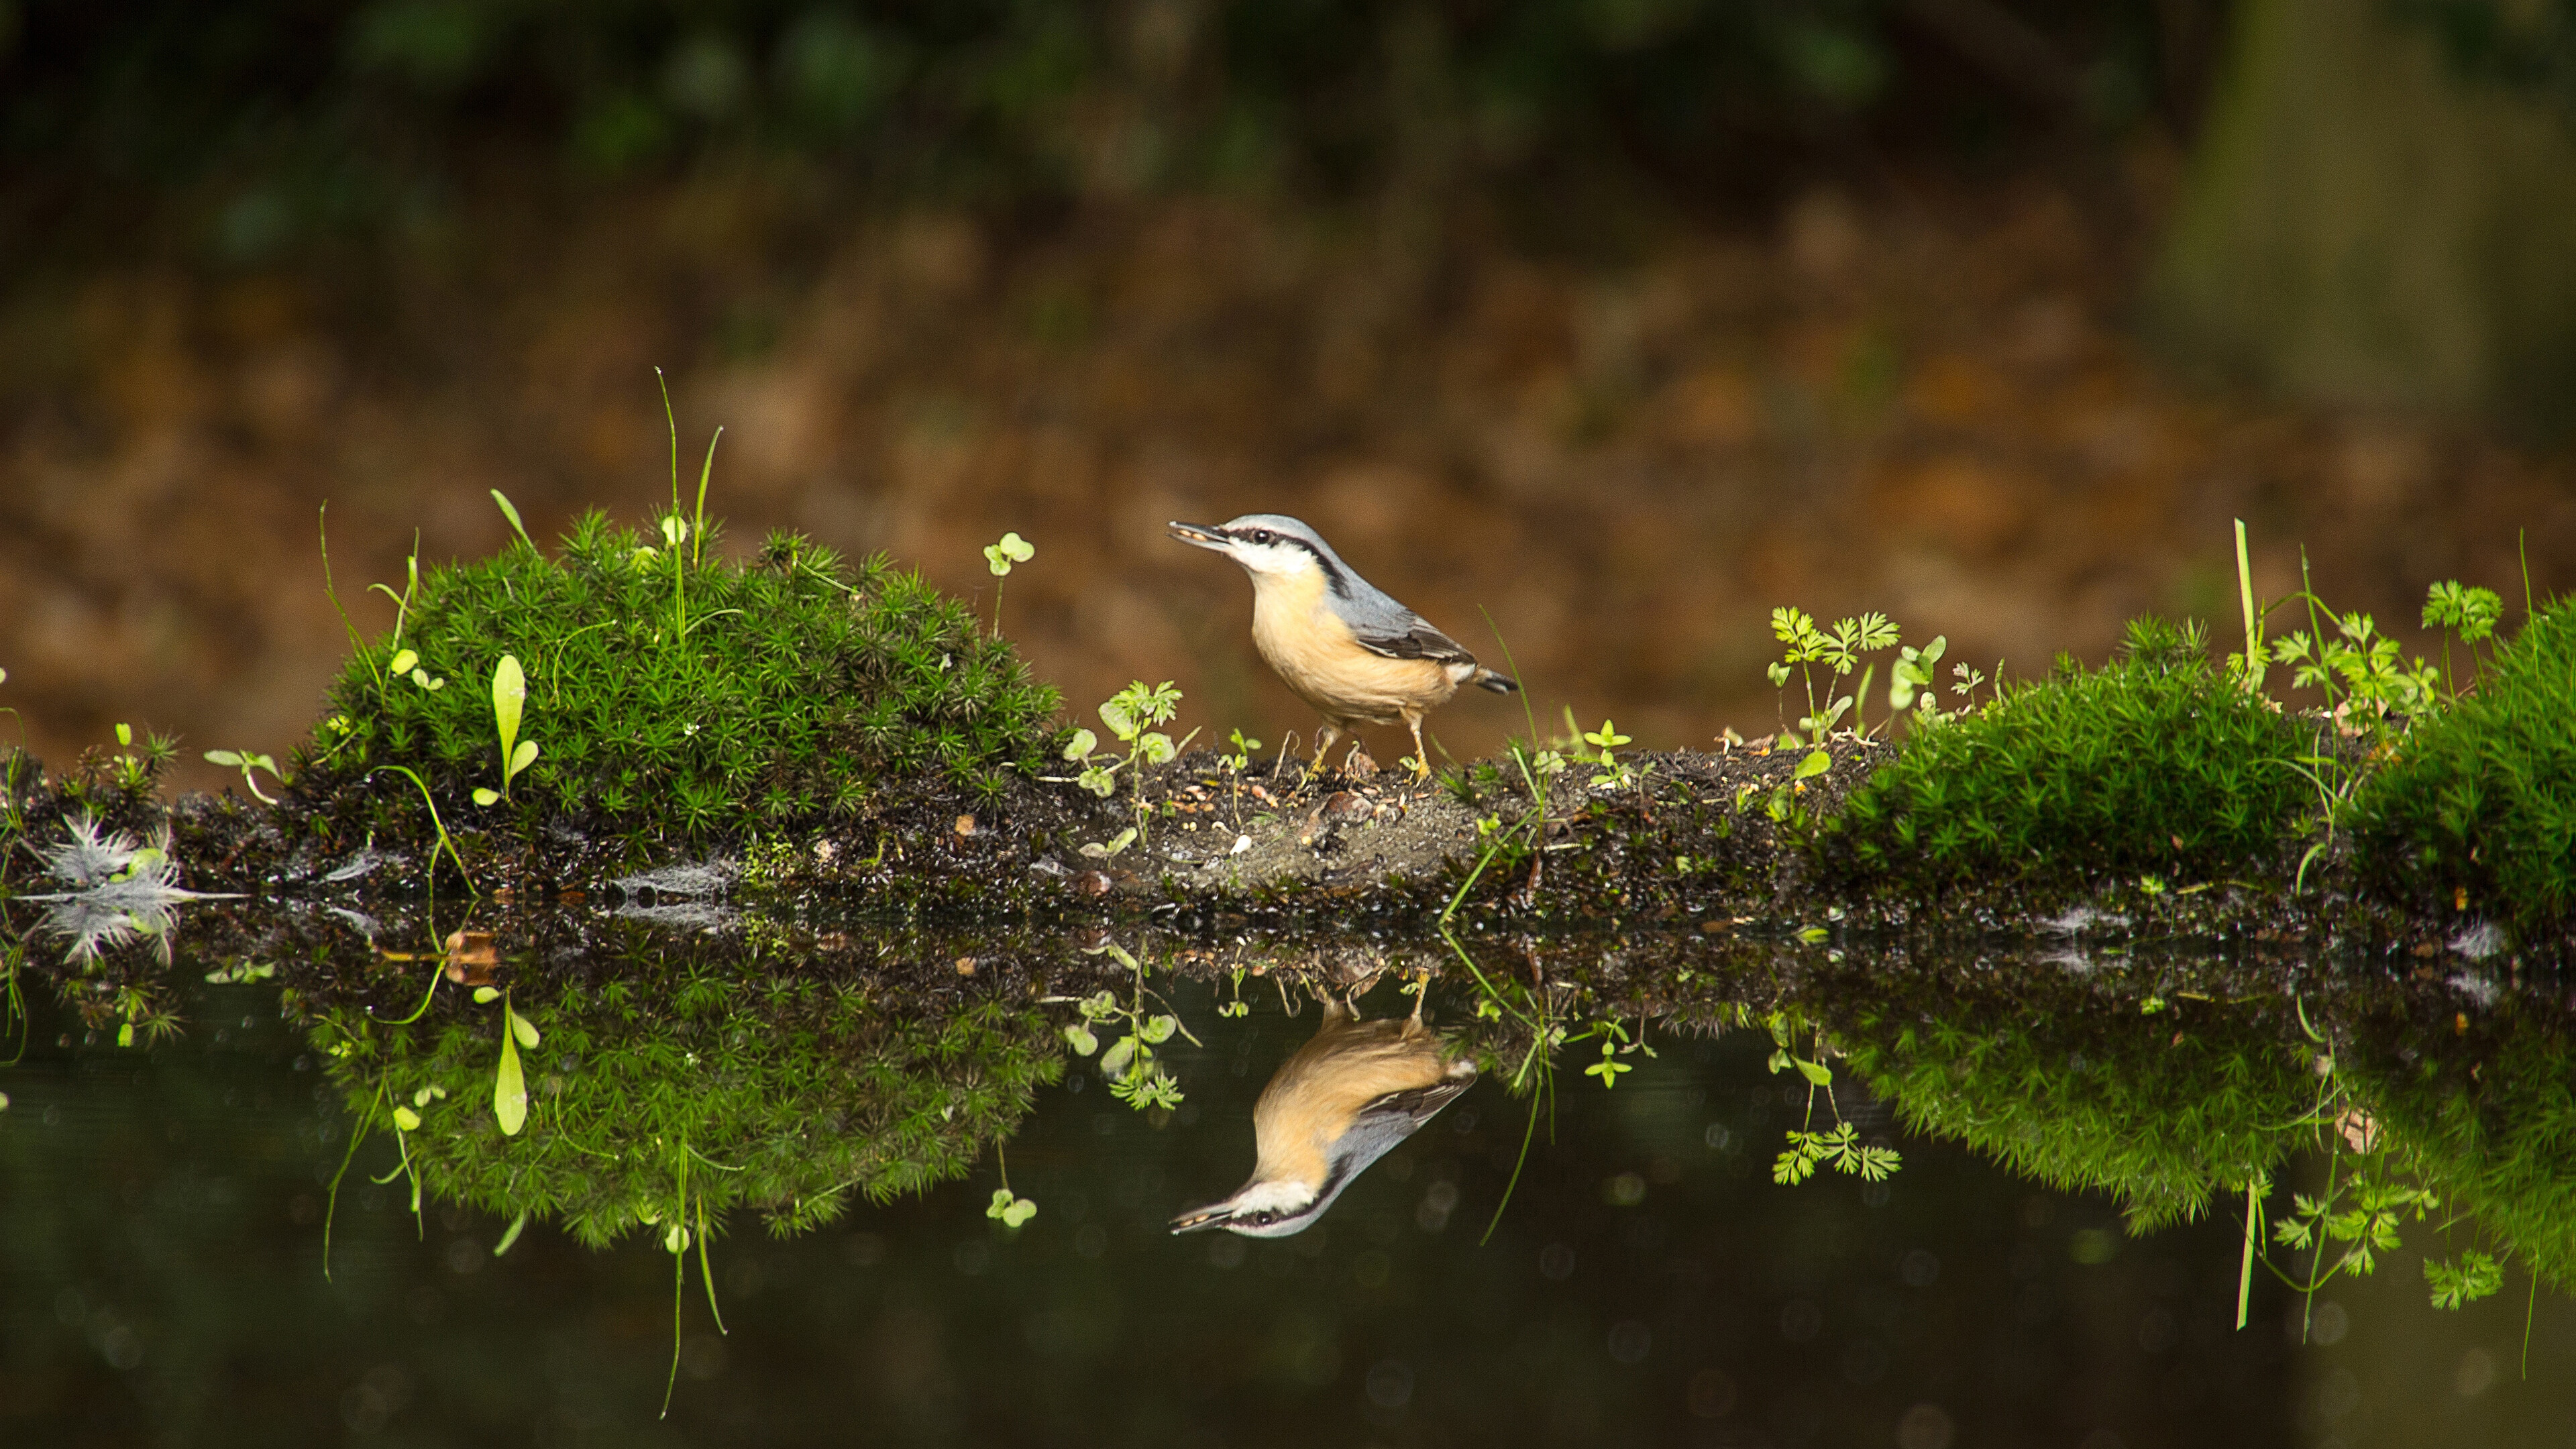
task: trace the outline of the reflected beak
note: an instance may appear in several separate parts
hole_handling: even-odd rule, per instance
[[[1221,532],[1214,528],[1174,521],[1168,525],[1171,536],[1178,540],[1215,551],[1228,551],[1230,542]]]
[[[1228,1225],[1232,1218],[1232,1207],[1225,1203],[1206,1205],[1183,1213],[1171,1219],[1171,1231],[1176,1235],[1222,1228]]]

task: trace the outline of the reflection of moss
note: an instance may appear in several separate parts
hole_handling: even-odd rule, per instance
[[[1003,641],[985,636],[960,603],[876,559],[849,570],[828,550],[782,534],[750,565],[695,558],[701,539],[658,550],[594,513],[578,522],[555,561],[520,543],[490,559],[426,572],[398,635],[365,644],[331,691],[330,710],[303,787],[330,809],[332,791],[363,787],[369,767],[400,764],[423,772],[451,825],[514,810],[528,822],[559,815],[644,819],[695,834],[807,820],[854,808],[879,775],[935,773],[989,798],[1005,789],[1005,770],[1036,764],[1057,702]],[[521,737],[541,746],[533,766],[511,783],[512,804],[486,811],[465,803],[473,788],[502,786],[491,682],[503,654],[517,657],[527,685]],[[382,776],[371,809],[412,810],[415,798],[398,779]],[[436,690],[385,668],[399,651],[412,651]]]
[[[685,1154],[690,1211],[754,1206],[787,1232],[834,1217],[852,1188],[878,1200],[962,1175],[986,1141],[1009,1134],[1039,1086],[1061,1074],[1062,1052],[1035,1004],[991,997],[943,1009],[892,1010],[869,988],[812,979],[747,975],[741,961],[692,967],[659,980],[624,974],[543,1000],[519,988],[512,1006],[543,1033],[540,1046],[524,1054],[529,1116],[519,1136],[504,1137],[492,1115],[500,1007],[462,1008],[449,1021],[390,1027],[349,1008],[331,1010],[315,1028],[315,1043],[333,1059],[332,1075],[370,1131],[392,1131],[397,1107],[420,1115],[403,1146],[430,1193],[505,1214],[557,1215],[583,1240],[600,1244],[635,1224],[677,1219]]]
[[[2475,692],[2415,725],[2397,759],[2371,778],[2355,802],[2355,831],[2368,867],[2384,888],[2437,911],[2450,910],[2454,891],[2465,890],[2475,910],[2535,928],[2565,917],[2576,907],[2576,601],[2563,601],[2541,612],[2497,657]]]
[[[2120,1200],[2135,1232],[2195,1216],[2221,1189],[2241,1188],[2252,1174],[2269,1170],[2295,1142],[2287,1127],[2312,1107],[2317,1089],[2304,1054],[2251,1021],[2169,1012],[2143,1016],[2132,1006],[2063,1007],[2042,1013],[2014,1003],[1951,1003],[1930,1021],[1913,1013],[1864,1016],[1858,1029],[1838,1031],[1836,1040],[1876,1093],[1894,1098],[1903,1119],[1916,1131],[1952,1136],[2057,1189],[2106,1189]]]
[[[2576,1287],[2576,1037],[2564,1016],[2547,1016],[2507,1004],[2463,1032],[2456,1016],[2442,1015],[2420,1026],[2366,1021],[2355,1025],[2337,1058],[2356,1097],[2375,1115],[2426,1186],[2525,1257],[2557,1286]]]
[[[2132,622],[2123,658],[2090,673],[2065,661],[2049,680],[2008,689],[1990,709],[1910,736],[1904,751],[1854,792],[1821,841],[1833,854],[1848,850],[1864,867],[1920,870],[1941,879],[1998,869],[2094,871],[2213,870],[2262,856],[2288,835],[2311,790],[2290,764],[2305,752],[2295,727],[2212,671],[2196,640],[2161,620]]]

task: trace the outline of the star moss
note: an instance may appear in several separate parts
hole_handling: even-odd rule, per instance
[[[1005,794],[1012,773],[1032,774],[1055,731],[1056,691],[1034,682],[1007,642],[984,634],[963,604],[877,557],[849,567],[831,551],[792,534],[774,535],[751,562],[716,559],[706,537],[659,548],[594,512],[575,524],[556,559],[521,541],[492,558],[425,571],[393,633],[358,647],[330,692],[329,715],[306,752],[303,788],[335,805],[334,792],[359,785],[370,813],[415,811],[419,793],[385,767],[401,766],[420,776],[450,829],[580,819],[703,837],[851,816],[887,785],[946,785],[988,802]],[[516,661],[525,689],[516,738],[539,746],[532,763],[506,782],[492,681],[505,655]]]
[[[2505,919],[2532,936],[2576,914],[2576,601],[2561,601],[2542,610],[2496,658],[2474,691],[2414,725],[2396,759],[2369,779],[2355,802],[2354,827],[2365,868],[2378,886],[2397,898],[2444,915],[2461,903],[2480,916]]]
[[[1891,871],[1937,882],[1993,871],[2068,870],[2079,874],[2238,869],[2273,852],[2292,834],[2315,794],[2298,767],[2313,747],[2281,713],[2222,678],[2203,655],[2196,633],[2150,617],[2132,622],[2122,656],[2098,671],[2063,660],[2050,678],[2011,688],[1983,712],[1916,732],[1896,758],[1853,792],[1840,815],[1824,822],[1817,844],[1865,872]]]

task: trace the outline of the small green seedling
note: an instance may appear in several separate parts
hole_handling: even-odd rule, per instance
[[[116,782],[119,789],[131,795],[150,789],[156,777],[177,756],[176,738],[156,732],[147,732],[138,746],[135,732],[130,724],[120,722],[113,728],[120,753],[113,757],[116,768]]]
[[[444,689],[446,682],[443,677],[432,676],[425,668],[420,666],[418,652],[409,648],[404,648],[397,651],[388,662],[387,668],[390,676],[398,677],[407,675],[420,688],[433,692]]]
[[[1871,612],[1840,620],[1828,632],[1803,610],[1783,605],[1772,610],[1772,631],[1785,648],[1782,660],[1769,666],[1766,674],[1775,687],[1785,689],[1794,671],[1802,679],[1809,709],[1793,729],[1780,732],[1783,746],[1820,745],[1831,735],[1845,713],[1859,707],[1853,718],[1855,730],[1866,735],[1865,701],[1874,678],[1876,663],[1862,664],[1865,656],[1900,645],[1900,631],[1883,613]],[[1857,670],[1861,671],[1860,683],[1852,692],[1835,697],[1837,682]],[[1826,666],[1826,699],[1818,701],[1815,665]]]
[[[503,786],[499,792],[480,786],[472,792],[476,804],[486,806],[508,799],[510,783],[539,757],[539,745],[533,740],[519,740],[526,690],[523,670],[514,655],[503,654],[493,674],[492,694],[503,769]]]
[[[984,547],[983,552],[991,572],[996,578],[992,631],[996,636],[1000,636],[1003,582],[1012,571],[1015,564],[1029,561],[1034,556],[1034,547],[1012,530],[995,543]]]
[[[1062,752],[1064,760],[1084,766],[1075,783],[1106,800],[1116,792],[1115,777],[1120,770],[1130,770],[1140,839],[1149,821],[1139,765],[1168,763],[1197,732],[1194,728],[1178,745],[1166,734],[1148,727],[1172,721],[1183,694],[1168,681],[1152,686],[1136,680],[1098,707],[1101,719],[1128,749],[1123,759],[1099,753],[1099,737],[1088,728],[1078,728]]]
[[[1946,636],[1935,636],[1930,643],[1919,648],[1912,646],[1900,646],[1898,661],[1892,666],[1888,702],[1892,715],[1903,716],[1913,710],[1918,723],[1933,723],[1948,718],[1938,708],[1935,690],[1935,670],[1947,647]]]
[[[254,753],[225,750],[211,750],[204,753],[204,759],[216,765],[240,769],[247,789],[255,797],[267,804],[277,804],[276,800],[262,791],[257,784],[253,773],[254,769],[265,771],[282,784],[287,783],[278,770],[273,757],[264,753]]]
[[[1618,733],[1613,722],[1605,718],[1598,730],[1578,733],[1583,748],[1578,747],[1574,755],[1578,760],[1595,765],[1598,771],[1590,783],[1596,788],[1612,788],[1634,783],[1638,773],[1631,767],[1617,760],[1614,753],[1615,748],[1632,743],[1631,737]]]
[[[1251,756],[1263,747],[1263,742],[1257,738],[1249,738],[1238,728],[1230,732],[1229,739],[1234,748],[1233,753],[1219,757],[1222,762],[1232,771],[1238,774],[1249,767]]]
[[[540,552],[529,535],[516,508],[511,501],[497,489],[491,489],[490,495],[520,541],[533,552]]]
[[[2461,692],[2450,662],[2450,635],[2456,634],[2468,648],[2474,665],[2477,660],[2476,645],[2489,640],[2502,615],[2502,602],[2497,592],[2480,587],[2465,587],[2454,579],[2431,584],[2421,618],[2424,627],[2445,630],[2442,672],[2445,692],[2455,699]]]

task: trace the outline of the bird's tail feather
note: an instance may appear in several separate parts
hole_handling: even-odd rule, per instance
[[[1499,694],[1505,694],[1518,691],[1520,686],[1516,680],[1480,665],[1472,681],[1475,685]]]

